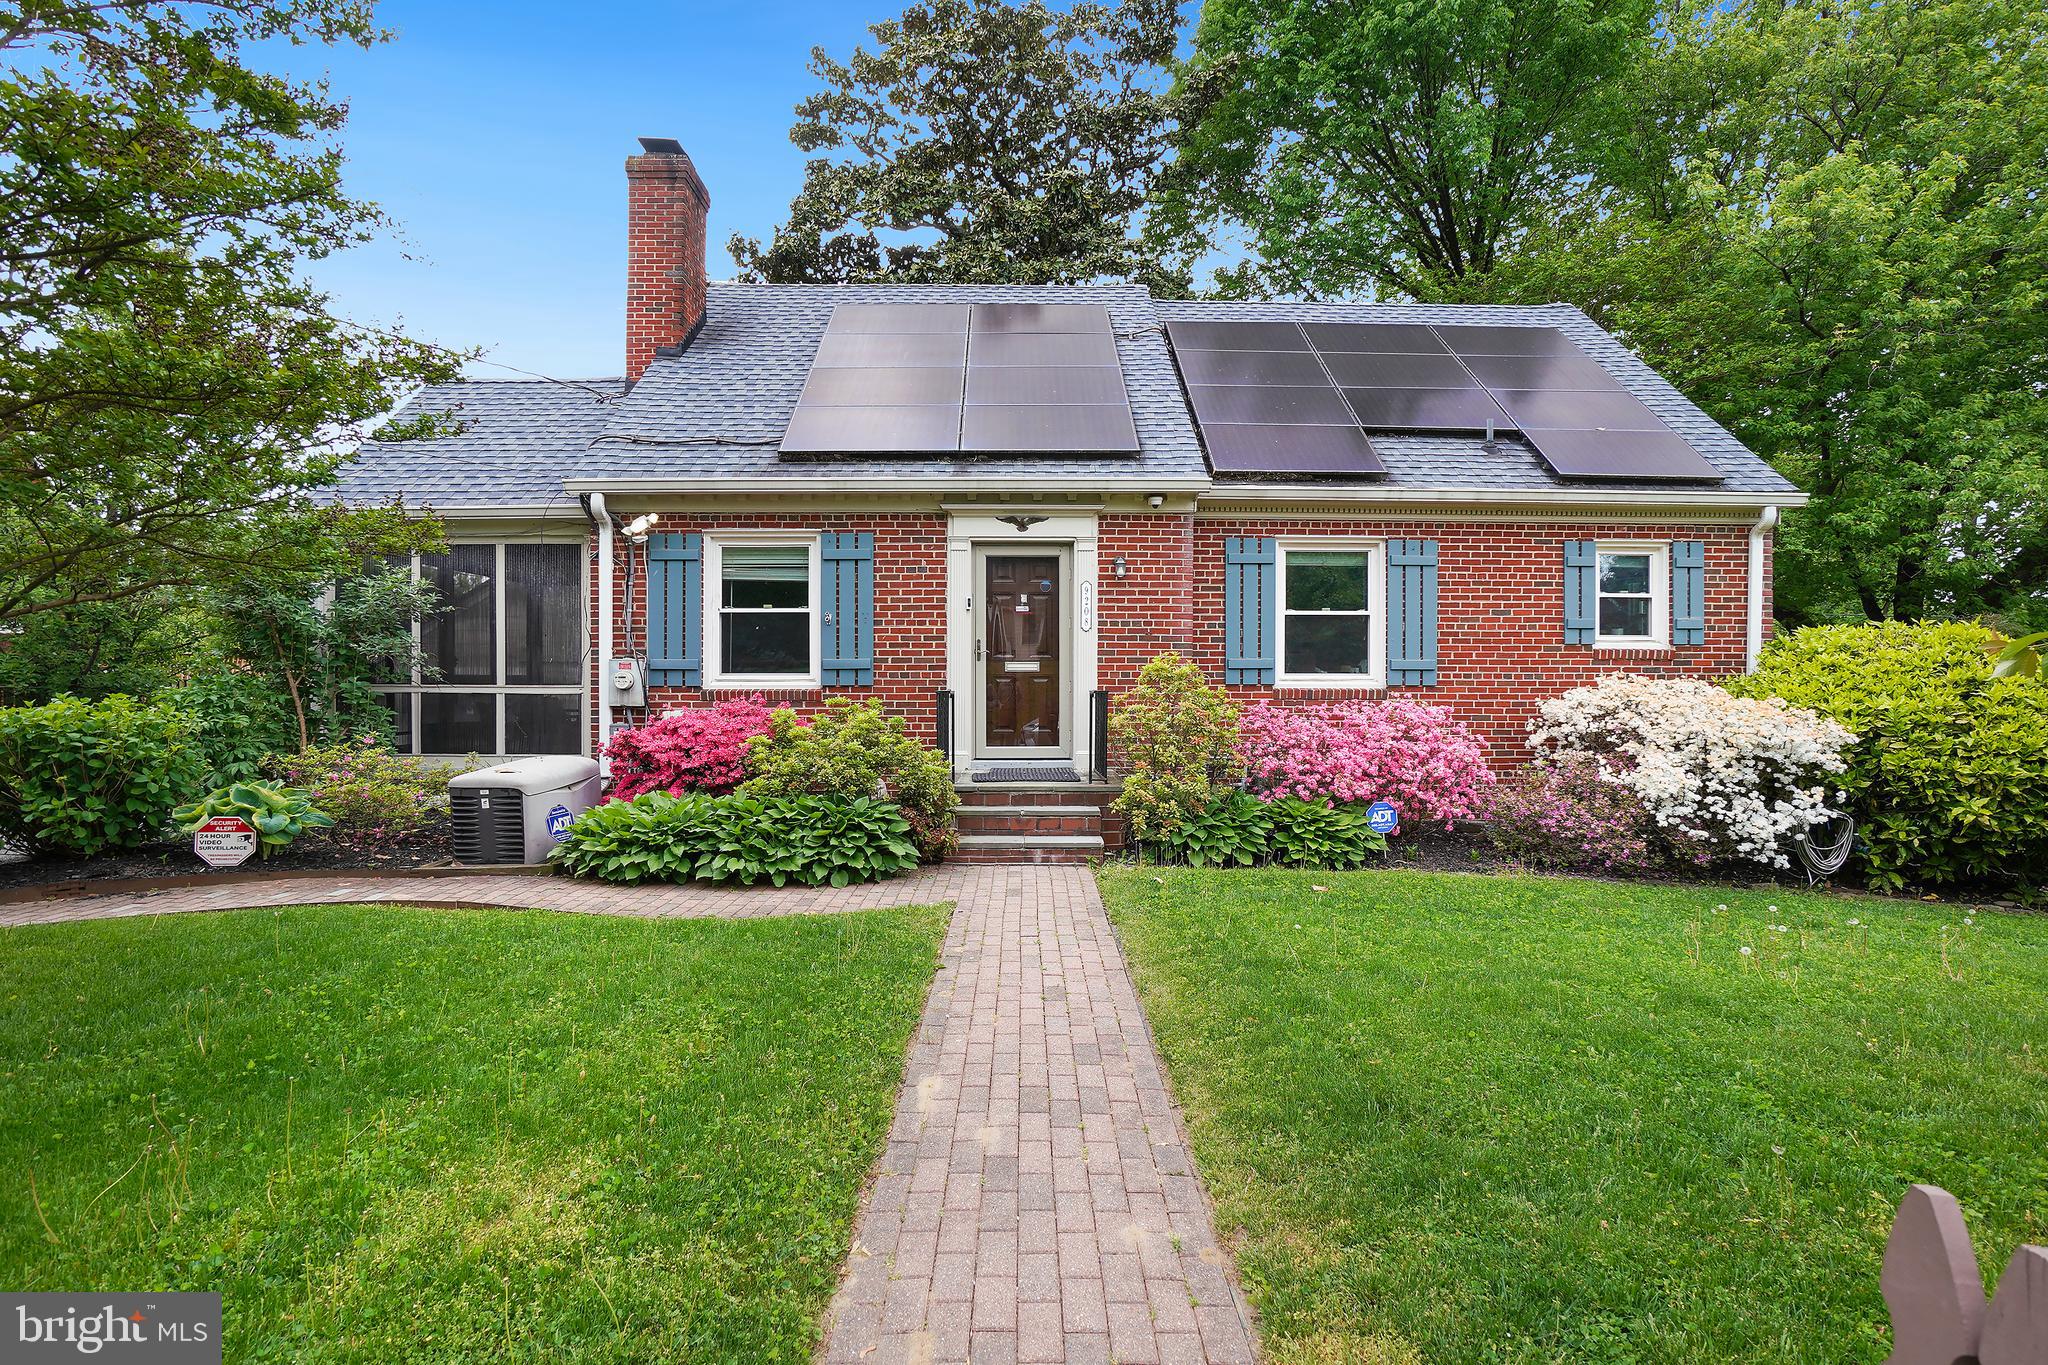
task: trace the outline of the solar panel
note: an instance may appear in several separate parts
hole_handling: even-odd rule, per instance
[[[1365,434],[1355,426],[1302,425],[1211,424],[1203,426],[1203,435],[1213,469],[1219,474],[1271,474],[1380,476],[1387,471]]]
[[[1197,416],[1203,423],[1309,424],[1352,425],[1356,419],[1337,392],[1326,382],[1319,387],[1301,386],[1189,386],[1188,393]]]
[[[1117,366],[1118,356],[1113,337],[1106,333],[977,332],[970,335],[966,356],[969,366]]]
[[[1525,433],[1528,441],[1551,468],[1562,477],[1601,479],[1720,481],[1722,474],[1686,441],[1669,431],[1558,430],[1546,429]]]
[[[1178,350],[1176,355],[1184,381],[1189,385],[1212,384],[1243,384],[1314,385],[1328,382],[1323,366],[1315,354],[1307,351],[1205,350]]]
[[[1170,321],[1166,329],[1215,470],[1222,472],[1330,472],[1341,430],[1353,430],[1369,451],[1364,432],[1443,433],[1518,432],[1558,476],[1572,478],[1719,479],[1717,470],[1558,328],[1538,325],[1309,322],[1301,325],[1260,321]],[[1339,392],[1357,427],[1334,419],[1325,394]],[[1336,390],[1318,383],[1317,370]]]
[[[1062,367],[970,367],[966,372],[966,403],[971,404],[1113,404],[1127,401],[1120,368],[1112,367]]]
[[[812,371],[801,396],[801,405],[829,407],[920,404],[960,404],[963,372],[959,369],[934,367],[903,367],[899,368],[819,368]]]
[[[1137,448],[1137,437],[1128,403],[1084,405],[1054,404],[983,405],[966,407],[960,441],[962,451],[978,453],[1016,451],[1083,453]]]
[[[787,455],[1037,452],[1131,454],[1139,448],[1109,313],[1099,304],[983,303],[865,303],[836,305],[816,351],[810,374],[779,447]]]
[[[1618,390],[1623,386],[1600,365],[1584,354],[1559,354],[1539,356],[1509,356],[1475,355],[1463,357],[1462,363],[1480,382],[1494,389],[1567,389]]]
[[[1448,354],[1356,353],[1329,353],[1321,356],[1322,363],[1340,386],[1372,387],[1477,388],[1479,383],[1458,359]]]
[[[1174,350],[1229,350],[1308,351],[1310,347],[1300,327],[1292,322],[1243,321],[1239,322],[1199,322],[1171,321],[1166,324],[1166,331]]]
[[[1514,426],[1525,431],[1538,428],[1561,429],[1610,429],[1648,431],[1667,430],[1665,424],[1633,395],[1617,391],[1548,390],[1497,390],[1494,395],[1508,414]]]
[[[949,405],[843,407],[799,406],[785,431],[779,450],[785,454],[955,452],[961,448],[961,406]]]
[[[1096,304],[996,303],[972,305],[970,329],[974,333],[1003,332],[1056,334],[1111,333],[1110,321],[1106,308]]]
[[[1303,329],[1314,348],[1322,353],[1444,353],[1447,348],[1433,328],[1425,324],[1307,323]]]
[[[1497,429],[1512,426],[1508,416],[1482,388],[1464,389],[1345,388],[1343,394],[1361,427],[1408,432],[1449,431],[1483,432],[1490,427]]]
[[[842,304],[836,306],[828,325],[829,331],[834,334],[865,333],[964,333],[968,330],[970,309],[967,304]]]
[[[1464,324],[1437,324],[1433,330],[1454,354],[1462,355],[1566,355],[1581,354],[1576,345],[1555,327]]]

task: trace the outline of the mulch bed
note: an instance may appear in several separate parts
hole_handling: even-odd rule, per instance
[[[349,871],[368,869],[402,870],[450,864],[453,860],[452,838],[445,824],[436,830],[399,843],[363,846],[306,836],[268,859],[253,857],[236,869],[212,870],[194,854],[188,839],[90,857],[41,856],[0,864],[0,889],[84,881],[175,876],[229,876],[262,872]]]

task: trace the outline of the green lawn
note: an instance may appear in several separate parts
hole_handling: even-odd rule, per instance
[[[909,1036],[935,965],[946,914],[935,908],[738,922],[630,920],[555,914],[323,906],[0,930],[0,1283],[9,1288],[221,1289],[229,1360],[807,1360],[846,1248],[864,1177],[884,1138]]]
[[[1207,1178],[1276,1361],[1601,1362],[1882,1361],[1889,1337],[1877,1277],[1888,1224],[1908,1181],[1940,1183],[1960,1198],[1992,1278],[2019,1242],[2048,1238],[2048,920],[1838,897],[1528,878],[1410,873],[1205,872],[1120,868],[1101,876]]]

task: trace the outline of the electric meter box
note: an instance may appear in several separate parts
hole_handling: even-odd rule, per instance
[[[596,761],[578,756],[538,756],[504,763],[455,777],[450,783],[451,822],[456,860],[465,864],[544,863],[575,817],[601,801],[601,779]]]

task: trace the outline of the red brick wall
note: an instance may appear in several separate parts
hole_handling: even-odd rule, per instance
[[[1314,520],[1204,519],[1194,522],[1194,656],[1213,681],[1223,679],[1224,540],[1233,537],[1347,536],[1432,539],[1439,543],[1439,667],[1436,687],[1398,687],[1375,693],[1233,685],[1229,690],[1242,700],[1269,699],[1287,703],[1399,694],[1447,706],[1486,737],[1496,766],[1518,764],[1526,755],[1526,724],[1542,700],[1611,672],[1719,677],[1741,672],[1746,664],[1747,526],[1585,522],[1512,524],[1331,518]],[[1568,539],[1656,540],[1699,539],[1706,545],[1706,631],[1703,645],[1661,650],[1613,650],[1563,644],[1563,542]],[[1129,686],[1128,675],[1106,675],[1105,687]],[[1766,580],[1765,619],[1771,609]]]
[[[628,181],[628,263],[625,377],[635,382],[653,358],[656,347],[677,346],[693,335],[703,318],[706,302],[706,240],[708,194],[687,156],[668,154],[630,156],[625,164]]]
[[[1388,690],[1450,707],[1487,737],[1495,763],[1506,766],[1523,759],[1526,723],[1541,700],[1614,671],[1718,677],[1742,671],[1745,664],[1746,526],[1586,522],[1507,524],[1336,518],[1311,520],[1199,519],[1183,513],[1104,514],[1099,527],[1098,687],[1122,693],[1146,661],[1168,648],[1190,655],[1215,682],[1223,679],[1223,543],[1232,536],[1345,536],[1435,539],[1439,545],[1439,686]],[[931,735],[934,692],[946,686],[946,517],[939,513],[707,514],[664,510],[661,531],[788,529],[874,532],[876,562],[876,684],[870,688],[810,689],[769,694],[772,701],[814,714],[829,696],[880,697],[922,737]],[[1568,539],[1701,539],[1706,546],[1706,640],[1704,645],[1654,651],[1601,650],[1563,644],[1563,542]],[[1310,690],[1239,686],[1234,696],[1295,702],[1389,695],[1345,689]],[[661,687],[650,690],[650,710],[706,704],[725,694],[695,688]],[[615,649],[624,652],[625,543],[616,547],[613,598]],[[636,627],[645,640],[644,564],[634,583]],[[1113,577],[1112,563],[1123,557],[1127,576]]]
[[[787,705],[805,715],[817,713],[829,697],[881,697],[891,711],[909,718],[913,733],[930,742],[935,691],[946,686],[945,618],[947,518],[937,513],[770,514],[706,514],[663,509],[659,529],[663,534],[726,530],[791,530],[874,533],[875,543],[875,686],[794,689],[764,693],[773,704]],[[654,713],[679,707],[706,705],[736,693],[732,690],[664,686],[649,688],[649,709]],[[615,653],[625,653],[626,543],[621,537],[615,543],[612,610]],[[646,638],[646,564],[642,553],[632,586],[635,636],[644,649]]]

